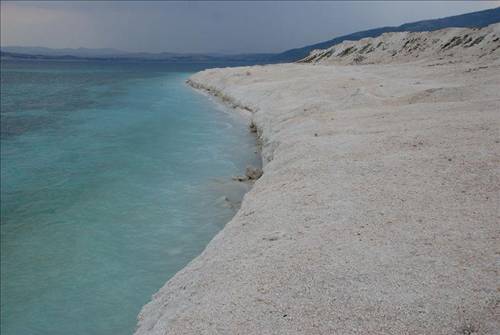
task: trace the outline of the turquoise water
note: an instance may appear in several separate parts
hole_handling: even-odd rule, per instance
[[[234,214],[235,209],[225,205],[221,196],[237,201],[245,191],[244,187],[230,180],[230,175],[241,174],[247,164],[256,164],[255,143],[244,121],[227,113],[184,84],[189,75],[206,66],[199,65],[121,63],[2,62],[1,89],[1,329],[2,335],[17,334],[132,334],[140,307],[174,274],[202,251],[208,242]]]

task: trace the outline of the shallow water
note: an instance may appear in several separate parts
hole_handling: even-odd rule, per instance
[[[184,84],[188,76],[207,65],[110,63],[2,62],[1,91],[1,334],[132,334],[140,307],[174,274],[202,251],[208,242],[234,214],[235,210],[220,200],[224,195],[236,202],[246,190],[242,185],[231,181],[229,176],[241,173],[247,164],[256,164],[255,143],[246,122],[226,112]]]

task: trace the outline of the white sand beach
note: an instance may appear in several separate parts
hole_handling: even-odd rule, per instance
[[[203,253],[169,281],[142,310],[136,334],[496,334],[500,331],[499,238],[500,234],[500,28],[498,24],[482,29],[451,29],[430,33],[390,33],[377,38],[345,43],[323,51],[316,51],[301,63],[205,70],[191,77],[191,85],[216,96],[229,105],[250,110],[262,144],[263,175],[246,195],[238,213],[211,242]]]

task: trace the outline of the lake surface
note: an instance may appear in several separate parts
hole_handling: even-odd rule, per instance
[[[225,111],[184,84],[189,75],[208,66],[204,64],[53,62],[1,62],[1,331],[2,335],[21,334],[106,334],[133,334],[139,310],[167,280],[199,254],[210,240],[235,213],[236,208],[223,200],[224,196],[236,203],[247,189],[241,184],[231,181],[231,176],[242,173],[248,164],[258,164],[254,139],[248,130],[247,122]]]

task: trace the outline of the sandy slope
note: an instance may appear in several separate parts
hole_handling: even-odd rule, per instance
[[[203,253],[166,284],[140,314],[137,334],[496,334],[500,331],[499,239],[500,235],[500,60],[490,58],[473,61],[430,60],[400,64],[350,66],[293,64],[207,70],[192,76],[192,85],[207,89],[225,101],[251,110],[263,144],[264,174],[246,196],[239,212],[214,239]]]
[[[483,60],[495,60],[500,56],[500,22],[480,29],[458,28],[451,28],[430,32],[409,32],[387,33],[375,38],[366,38],[359,41],[346,41],[323,50],[315,50],[307,57],[300,61],[305,63],[342,64],[366,64],[404,62],[425,58],[432,58],[437,59],[452,58],[456,60],[470,59]]]

